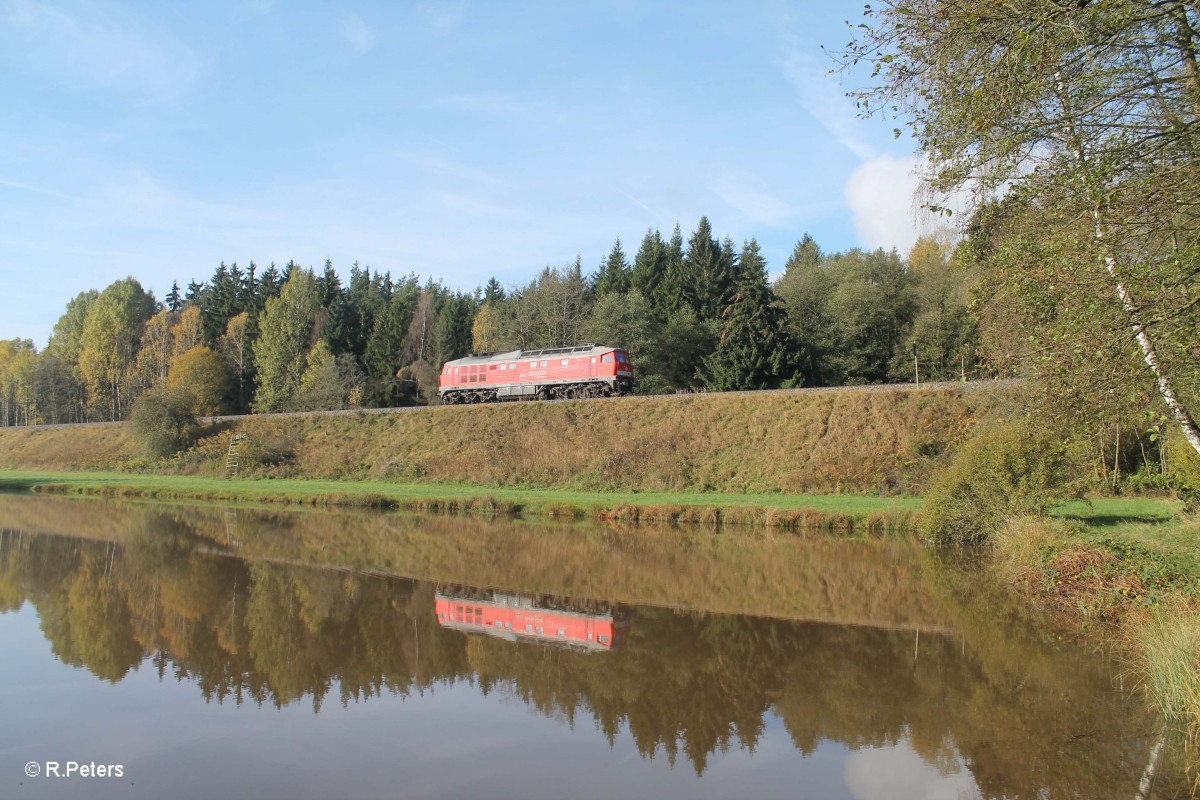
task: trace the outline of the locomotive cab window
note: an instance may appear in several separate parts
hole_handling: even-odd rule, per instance
[[[618,363],[626,363],[627,358],[625,354],[621,352],[616,352],[616,359]]]
[[[602,356],[602,363],[612,363],[614,359],[613,354],[606,354]]]

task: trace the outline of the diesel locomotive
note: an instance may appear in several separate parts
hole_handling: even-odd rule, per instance
[[[477,354],[447,362],[443,365],[439,380],[439,397],[443,404],[483,403],[527,399],[576,399],[624,395],[632,390],[635,381],[628,353],[620,348],[593,344],[576,346]]]

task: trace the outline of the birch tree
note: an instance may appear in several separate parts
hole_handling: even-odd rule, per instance
[[[886,0],[878,9],[869,7],[867,20],[845,54],[846,64],[873,64],[876,86],[857,95],[865,113],[898,114],[908,119],[921,150],[928,158],[928,185],[935,195],[967,187],[979,197],[1019,191],[1031,212],[1052,212],[1070,224],[1059,231],[1066,249],[1080,254],[1070,279],[1103,287],[1103,298],[1141,362],[1144,375],[1191,446],[1200,452],[1200,432],[1196,424],[1196,312],[1200,299],[1200,215],[1194,193],[1200,171],[1200,78],[1195,55],[1199,17],[1195,4],[1181,0],[1001,0]],[[1028,278],[1020,269],[1037,265],[1017,257],[1004,281],[1015,285]],[[1079,339],[1086,348],[1086,328]]]
[[[81,372],[93,402],[99,402],[108,405],[110,420],[122,419],[130,399],[124,396],[122,389],[127,370],[133,365],[144,325],[156,310],[153,295],[145,291],[137,281],[129,277],[112,284],[101,293],[88,312],[83,328],[79,364]]]

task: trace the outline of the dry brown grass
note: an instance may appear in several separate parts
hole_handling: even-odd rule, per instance
[[[976,421],[1007,401],[1006,389],[940,387],[932,389],[888,388],[787,393],[724,394],[430,409],[407,413],[300,417],[249,417],[239,427],[247,433],[242,475],[255,476],[455,482],[485,485],[551,487],[602,490],[828,493],[914,493],[920,489],[945,452],[967,437]],[[0,431],[0,469],[137,469],[205,475],[220,474],[229,430],[213,433],[181,456],[154,464],[139,463],[124,426],[98,426],[49,431]]]

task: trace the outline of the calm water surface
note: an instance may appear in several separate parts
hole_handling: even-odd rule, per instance
[[[1009,798],[1135,798],[1159,731],[1115,665],[1029,622],[979,575],[905,544],[487,521],[388,514],[246,512],[209,507],[125,505],[89,500],[0,496],[0,798],[630,797]],[[1186,788],[1172,746],[1157,765],[1153,797],[1183,796]],[[121,775],[46,777],[50,762],[102,767]]]

